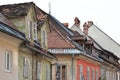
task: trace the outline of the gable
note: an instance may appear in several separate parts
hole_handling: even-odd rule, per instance
[[[71,42],[70,42],[66,39],[65,38],[55,27],[53,24],[51,27],[50,25],[50,30],[52,31],[48,33],[48,48],[75,48],[75,46],[73,46]]]

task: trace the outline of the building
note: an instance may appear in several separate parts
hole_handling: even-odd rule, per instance
[[[44,34],[41,34],[41,27],[44,26],[44,21],[43,17],[39,17],[42,16],[43,11],[38,8],[33,2],[28,2],[30,3],[23,3],[6,5],[2,5],[0,6],[0,10],[2,14],[0,16],[0,36],[1,34],[0,41],[0,61],[2,61],[0,67],[1,67],[0,70],[1,76],[0,74],[1,79],[8,80],[8,79],[13,80],[51,80],[51,72],[52,66],[51,68],[52,63],[52,59],[53,61],[55,58],[52,54],[48,52],[46,47],[41,46],[41,42],[43,41],[41,37]],[[47,44],[43,45],[46,46],[47,46]],[[37,15],[36,13],[37,11]],[[41,16],[40,14],[41,12]]]
[[[83,76],[86,80],[92,80],[93,78],[97,80],[100,76],[100,61],[98,57],[93,55],[91,55],[92,43],[92,41],[91,40],[87,40],[85,35],[81,35],[78,33],[69,29],[68,27],[60,22],[55,18],[51,15],[49,15],[48,18],[49,18],[50,32],[48,34],[48,50],[52,53],[57,57],[58,61],[55,65],[53,65],[53,74],[52,80],[82,80]],[[90,75],[91,72],[94,75]],[[94,74],[96,73],[97,75]]]
[[[88,25],[86,22],[83,26],[83,30],[85,31],[81,32],[83,31],[79,28],[81,27],[73,26],[70,28],[75,31],[76,31],[80,34],[82,34],[86,36],[88,38],[86,39],[91,39],[93,42],[94,46],[92,48],[92,55],[95,51],[95,55],[96,55],[101,59],[100,70],[100,79],[103,80],[105,79],[110,80],[117,80],[116,78],[117,70],[119,69],[118,62],[119,58],[111,52],[110,51],[108,48],[106,51],[106,47],[101,46],[101,44],[102,43],[103,45],[104,41],[105,40],[105,41],[108,40],[103,38],[103,36],[101,38],[101,35],[102,35],[104,34],[100,34],[98,36],[99,31],[96,30],[97,29],[99,28],[95,28],[94,30],[90,29],[92,30],[89,32],[89,28],[92,27],[93,23],[90,21],[89,20]],[[93,33],[95,34],[92,34],[92,36],[90,35],[89,34],[91,33]],[[96,40],[102,41],[101,42],[101,43],[100,43]],[[100,40],[103,39],[103,41]],[[91,37],[93,36],[94,36],[95,37]],[[95,29],[96,31],[94,31]]]

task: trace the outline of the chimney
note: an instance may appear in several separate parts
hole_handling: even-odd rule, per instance
[[[88,27],[92,26],[93,24],[93,22],[92,21],[88,21]]]
[[[65,27],[69,27],[69,24],[67,23],[62,23]]]
[[[93,24],[93,22],[92,21],[88,21],[88,23],[85,22],[83,26],[83,32],[87,35],[88,35],[88,31],[89,29]]]
[[[88,29],[89,27],[87,23],[85,22],[83,26],[83,31],[87,36],[88,34]]]
[[[76,16],[74,20],[74,25],[75,25],[80,28],[80,21]]]

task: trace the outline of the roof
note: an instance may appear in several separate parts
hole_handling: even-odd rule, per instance
[[[100,29],[95,25],[93,24],[89,29],[88,35],[98,43],[99,43],[99,44],[103,49],[115,54],[116,56],[120,57],[120,45],[116,42],[110,37]],[[98,36],[99,36],[99,37],[98,38]]]
[[[75,48],[75,46],[70,42],[61,34],[59,30],[58,31],[55,25],[56,24],[50,23],[50,24],[50,28],[51,32],[48,33],[48,48]]]
[[[47,13],[40,9],[39,7],[35,6],[35,10],[37,19],[38,22],[37,22],[39,26],[43,25],[47,17]]]
[[[27,14],[29,10],[30,6],[34,4],[33,2],[28,2],[24,3],[14,4],[0,5],[0,12],[5,16],[8,18],[14,17],[23,16],[27,15]]]
[[[25,35],[20,32],[19,32],[12,28],[7,25],[0,22],[0,31],[1,31],[8,34],[9,35],[11,35],[22,40],[26,41]]]
[[[70,37],[73,36],[74,36],[74,34],[71,30],[66,27],[59,21],[54,17],[53,16],[48,14],[49,21],[50,19],[52,23],[55,24],[56,29],[59,30],[60,33],[72,44],[78,49],[82,51],[82,47],[74,41],[72,41]]]
[[[8,25],[13,28],[16,29],[14,25],[2,14],[0,12],[0,22],[4,23],[4,24]]]

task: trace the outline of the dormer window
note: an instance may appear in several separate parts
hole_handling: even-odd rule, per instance
[[[31,39],[32,39],[32,21],[28,21],[28,38]]]
[[[43,47],[46,47],[46,40],[47,36],[46,35],[46,31],[42,31],[42,35],[43,43],[42,41]]]
[[[90,40],[89,40],[85,42],[85,47],[86,53],[91,54],[92,54],[92,52],[93,42]]]
[[[33,40],[37,40],[37,27],[36,23],[32,22],[33,21],[28,21],[28,39]]]
[[[36,23],[33,23],[32,27],[33,29],[32,28],[33,32],[33,40],[37,40],[37,27]]]

